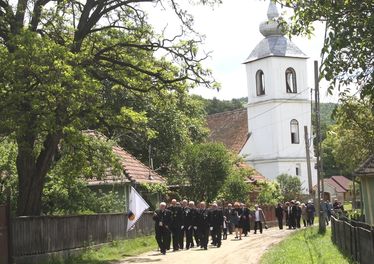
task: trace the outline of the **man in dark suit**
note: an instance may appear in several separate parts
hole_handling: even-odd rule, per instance
[[[182,209],[180,205],[178,207],[177,202],[174,198],[171,203],[171,206],[167,209],[171,211],[171,229],[172,235],[173,251],[176,251],[180,249],[180,238],[182,229],[183,219],[182,220],[183,214]]]
[[[281,204],[279,202],[277,206],[275,209],[275,214],[277,218],[278,222],[279,229],[283,229],[283,209]]]
[[[222,232],[223,220],[223,212],[219,207],[218,209],[217,203],[213,202],[211,210],[210,208],[210,218],[209,220],[211,228],[211,234],[213,242],[212,244],[215,246],[220,247],[221,245]]]
[[[193,207],[194,203],[192,202],[188,203],[187,200],[183,200],[182,203],[183,217],[182,234],[180,238],[180,244],[183,249],[183,245],[184,237],[186,237],[186,249],[188,250],[193,244],[192,236],[193,234],[193,223],[194,211],[193,213],[194,208]]]
[[[290,229],[289,216],[290,218],[290,206],[289,202],[287,202],[285,203],[284,212],[285,216],[286,226],[289,226]]]
[[[160,249],[161,253],[165,255],[166,254],[167,244],[170,240],[170,233],[169,228],[171,221],[171,213],[170,211],[166,209],[166,203],[162,202],[163,203],[160,203],[159,209],[155,210],[153,217],[153,219],[155,222],[155,234],[156,240]]]
[[[200,208],[198,212],[198,217],[197,221],[199,233],[200,247],[205,249],[206,250],[207,250],[209,234],[210,225],[209,220],[211,219],[210,215],[210,211],[206,208],[206,206],[205,202],[200,202]]]
[[[294,200],[292,200],[290,204],[290,208],[289,225],[289,229],[296,229],[297,210],[297,208],[296,204]]]
[[[243,232],[244,236],[247,236],[250,231],[250,220],[251,214],[250,216],[250,211],[245,204],[242,203],[241,205],[242,211],[242,215],[241,215],[243,226]]]

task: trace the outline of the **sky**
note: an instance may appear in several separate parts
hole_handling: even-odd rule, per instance
[[[206,36],[204,43],[200,48],[206,52],[211,52],[211,56],[203,64],[212,70],[215,78],[221,85],[220,91],[210,90],[204,87],[199,87],[191,91],[206,98],[216,98],[228,100],[234,98],[238,98],[247,96],[247,89],[245,67],[243,63],[248,56],[257,44],[264,38],[259,31],[259,24],[267,19],[266,13],[269,4],[269,0],[224,0],[222,4],[213,7],[200,5],[185,5],[188,12],[194,16],[194,28],[200,33]],[[307,62],[308,66],[308,85],[310,88],[314,87],[314,81],[313,64],[314,60],[320,61],[320,53],[323,44],[324,30],[324,26],[322,23],[315,24],[315,34],[309,39],[306,37],[293,37],[292,40],[309,58]],[[173,22],[175,18],[175,14],[157,11],[154,8],[150,13],[152,24],[159,28],[164,28],[167,24],[169,33],[173,33]],[[326,91],[327,87],[327,82],[321,81],[321,101],[326,102],[337,102],[338,95],[328,96]],[[290,14],[290,10],[281,9],[279,5],[277,10]]]

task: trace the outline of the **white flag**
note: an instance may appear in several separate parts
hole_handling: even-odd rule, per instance
[[[129,209],[128,216],[127,231],[131,230],[132,228],[141,216],[145,210],[149,208],[149,206],[144,200],[138,192],[131,186],[130,190],[129,199]]]

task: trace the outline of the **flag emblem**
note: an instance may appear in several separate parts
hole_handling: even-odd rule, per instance
[[[136,217],[134,213],[131,211],[129,211],[128,214],[128,219],[132,221],[134,221]]]

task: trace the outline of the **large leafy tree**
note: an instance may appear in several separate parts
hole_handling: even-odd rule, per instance
[[[315,1],[293,0],[276,0],[276,1],[293,9],[294,11],[290,33],[298,35],[301,34],[310,34],[314,31],[313,23],[317,21],[321,21],[326,23],[326,29],[324,45],[322,51],[323,62],[321,66],[322,76],[326,79],[331,82],[330,90],[333,89],[336,83],[344,85],[352,85],[357,86],[362,96],[368,96],[374,101],[374,52],[374,21],[373,17],[374,3],[372,0],[368,0],[356,1],[352,0],[340,1]]]
[[[18,192],[17,215],[39,215],[41,211],[41,199],[46,176],[55,162],[60,142],[67,133],[78,133],[81,129],[102,127],[112,121],[127,127],[127,120],[142,120],[143,114],[121,105],[113,105],[113,98],[122,96],[124,90],[147,92],[153,90],[174,90],[185,89],[194,84],[211,85],[213,81],[210,77],[210,72],[204,69],[200,64],[204,57],[198,57],[197,46],[201,39],[192,28],[192,19],[182,10],[174,0],[157,1],[145,0],[94,0],[80,1],[20,0],[16,1],[0,0],[0,136],[14,134],[18,148],[16,163],[18,175]],[[168,38],[154,33],[141,6],[146,2],[161,3],[174,9],[181,22],[181,34]],[[207,3],[215,1],[201,1]]]
[[[126,95],[122,100],[121,105],[125,105],[137,113],[144,113],[144,129],[140,130],[138,122],[133,122],[133,126],[137,129],[123,129],[123,126],[111,125],[107,126],[106,132],[111,138],[115,138],[122,146],[148,165],[149,157],[153,158],[153,167],[163,175],[168,176],[170,173],[172,164],[177,164],[185,146],[192,143],[198,143],[203,141],[207,135],[207,131],[205,123],[205,112],[202,103],[185,92],[171,93],[167,91],[148,92],[147,94],[129,91]]]
[[[277,175],[276,180],[279,185],[280,191],[281,191],[281,195],[284,197],[285,201],[289,201],[293,199],[297,199],[300,197],[302,190],[302,185],[299,177],[286,174],[282,174],[278,176]]]
[[[359,99],[355,97],[343,97],[334,115],[337,124],[331,126],[323,143],[323,148],[331,152],[333,158],[336,164],[337,169],[344,175],[351,176],[353,172],[370,154],[374,153],[374,105],[367,99]]]
[[[206,201],[211,202],[218,194],[224,183],[230,174],[233,166],[233,158],[230,152],[226,149],[224,145],[220,143],[203,143],[199,144],[192,144],[187,147],[183,154],[182,165],[182,178],[184,182],[179,179],[177,184],[185,184],[189,185],[188,198],[198,201]]]

